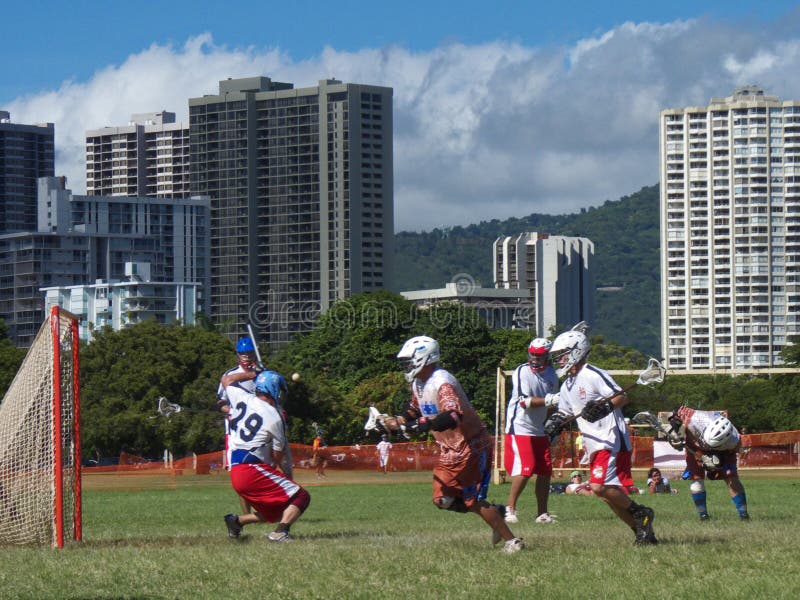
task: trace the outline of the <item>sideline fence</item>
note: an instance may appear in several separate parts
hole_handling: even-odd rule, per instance
[[[104,473],[153,475],[168,473],[172,475],[190,473],[199,475],[221,473],[225,471],[223,450],[211,453],[189,456],[169,461],[154,461],[123,452],[117,465],[84,467],[85,474],[99,474]],[[742,469],[774,467],[800,468],[800,431],[783,432],[743,435],[739,464]],[[440,452],[434,441],[415,442],[393,443],[389,461],[389,472],[428,471],[432,469]],[[329,446],[324,448],[323,455],[327,463],[327,470],[379,470],[378,454],[375,445],[357,445],[347,446]],[[564,431],[551,448],[554,466],[557,470],[585,467],[581,463],[582,451],[577,432]],[[633,435],[633,468],[646,469],[654,464],[653,437]],[[312,463],[313,449],[310,445],[290,444],[296,469],[315,469]],[[497,466],[502,469],[502,456]]]

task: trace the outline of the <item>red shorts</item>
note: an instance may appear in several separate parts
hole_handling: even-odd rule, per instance
[[[619,486],[627,489],[635,484],[634,483],[631,472],[631,451],[620,451],[615,454],[608,450],[605,449],[597,451],[591,458],[590,469],[590,483],[612,486]]]
[[[230,473],[232,486],[239,495],[244,498],[269,522],[275,522],[280,519],[285,508],[290,504],[292,499],[302,488],[280,471],[275,468],[265,464],[238,464],[231,467]]]
[[[547,476],[552,476],[552,463],[550,451],[550,441],[548,436],[534,436],[505,434],[504,466],[507,474],[513,476],[531,477],[533,474]]]

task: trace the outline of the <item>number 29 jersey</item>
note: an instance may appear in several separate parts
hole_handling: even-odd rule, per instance
[[[280,414],[271,404],[240,388],[229,386],[227,390],[228,397],[231,403],[231,410],[229,420],[230,433],[229,446],[233,453],[237,450],[245,450],[265,463],[275,467],[272,454],[273,450],[277,452],[283,451],[286,446],[286,439],[282,420]]]

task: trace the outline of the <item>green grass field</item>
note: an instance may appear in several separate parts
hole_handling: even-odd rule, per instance
[[[657,547],[633,547],[633,534],[596,498],[551,495],[550,511],[560,517],[555,525],[534,525],[532,485],[518,507],[522,521],[513,529],[528,545],[525,551],[509,556],[490,546],[490,531],[477,516],[439,512],[430,501],[429,474],[369,474],[361,484],[333,483],[309,486],[313,504],[291,531],[296,541],[290,544],[269,544],[262,535],[272,528],[262,525],[246,527],[242,541],[228,540],[222,517],[239,505],[225,477],[177,477],[172,489],[130,489],[88,484],[84,496],[84,542],[61,550],[33,548],[0,548],[0,598],[381,598],[404,597],[427,598],[796,598],[800,589],[798,569],[798,510],[800,506],[800,474],[796,470],[781,477],[744,473],[752,521],[741,523],[721,483],[708,484],[711,522],[698,522],[685,481],[676,484],[680,494],[638,496],[656,510],[655,531],[661,542]],[[491,500],[505,502],[508,485],[492,487]]]

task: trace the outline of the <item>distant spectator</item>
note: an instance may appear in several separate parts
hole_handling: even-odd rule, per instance
[[[593,496],[594,494],[588,481],[584,483],[582,473],[578,470],[573,470],[570,475],[570,482],[566,487],[565,493],[571,495],[576,495]]]
[[[677,490],[672,489],[669,480],[663,476],[658,468],[654,467],[649,469],[647,476],[647,486],[650,493],[677,493]]]

